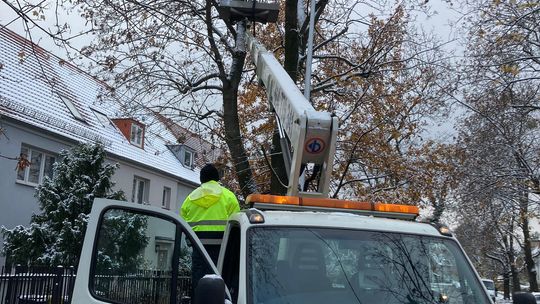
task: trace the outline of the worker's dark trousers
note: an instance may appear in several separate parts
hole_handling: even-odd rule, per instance
[[[199,280],[207,274],[212,274],[214,273],[209,265],[206,261],[203,254],[194,248],[192,255],[192,296],[195,294],[194,291],[196,287]],[[205,245],[204,247],[210,256],[216,266],[218,258],[220,249],[220,245]]]

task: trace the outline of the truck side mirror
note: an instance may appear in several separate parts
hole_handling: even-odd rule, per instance
[[[536,304],[536,301],[534,295],[530,293],[526,292],[514,292],[512,296],[513,300],[513,304]]]
[[[194,304],[224,304],[226,297],[225,288],[225,284],[223,280],[220,276],[216,275],[206,275],[200,279],[195,289]]]

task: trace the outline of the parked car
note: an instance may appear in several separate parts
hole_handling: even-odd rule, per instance
[[[536,300],[536,303],[539,304],[540,304],[540,292],[534,292],[531,294],[533,294]]]
[[[490,279],[483,278],[481,279],[488,292],[488,294],[493,301],[494,302],[495,302],[497,294],[497,290],[495,286],[494,281]]]

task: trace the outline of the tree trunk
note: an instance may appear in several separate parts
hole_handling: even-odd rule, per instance
[[[297,78],[298,67],[299,53],[299,38],[298,19],[297,10],[298,0],[287,0],[285,8],[285,49],[284,68],[287,72],[293,81],[296,82]]]
[[[246,54],[244,50],[246,46],[237,46],[237,50],[234,55],[230,73],[228,78],[222,80],[223,84],[223,102],[224,108],[223,117],[225,132],[225,140],[231,154],[232,162],[234,166],[242,195],[245,197],[251,193],[258,192],[257,186],[254,182],[253,175],[250,165],[243,143],[240,127],[240,122],[238,114],[238,90],[243,70]],[[243,42],[243,38],[237,40]],[[246,26],[240,24],[237,26]]]
[[[508,256],[510,264],[510,269],[512,280],[512,292],[516,292],[521,291],[519,279],[519,274],[515,264],[515,256],[513,246],[513,240],[512,236],[509,237]]]
[[[538,291],[538,286],[536,278],[534,258],[532,258],[532,254],[529,223],[528,219],[529,215],[528,209],[529,203],[528,195],[529,191],[528,185],[531,180],[526,178],[522,178],[519,191],[520,225],[523,232],[523,246],[525,262],[526,265],[530,291]],[[523,160],[521,149],[519,149],[514,155],[519,167],[527,176],[528,170]],[[534,180],[532,180],[533,184]]]
[[[297,16],[297,10],[298,0],[286,0],[285,9],[285,51],[284,68],[295,83],[297,78],[299,51],[298,23]],[[272,174],[271,181],[271,194],[286,194],[287,188],[283,187],[282,183],[286,185],[288,184],[288,178],[283,157],[279,133],[276,125],[272,139],[271,162],[272,166],[277,175]]]
[[[528,217],[528,193],[524,191],[523,195],[520,199],[520,212],[521,224],[523,232],[524,255],[527,271],[528,278],[530,289],[529,291],[538,291],[538,287],[536,278],[535,265],[534,260],[532,256],[532,252],[530,238],[530,233]]]
[[[238,88],[230,87],[223,90],[224,116],[223,118],[225,131],[225,140],[229,149],[241,191],[242,195],[245,197],[250,194],[257,191],[257,187],[252,178],[252,172],[245,149],[244,148],[241,134],[239,126],[239,120],[237,108],[237,93]]]
[[[519,284],[519,274],[517,270],[515,265],[511,265],[510,268],[511,273],[512,271],[512,292],[521,291],[521,287]]]
[[[503,275],[503,298],[506,299],[510,299],[510,283],[509,274],[507,270]]]
[[[447,187],[443,185],[444,189],[442,189],[436,190],[432,198],[431,202],[434,209],[433,214],[432,220],[437,223],[439,223],[444,212],[446,208],[446,200],[445,202],[447,192],[445,188]]]
[[[519,274],[516,268],[514,263],[511,264],[512,282],[512,292],[517,292],[521,291],[520,283],[519,278]]]

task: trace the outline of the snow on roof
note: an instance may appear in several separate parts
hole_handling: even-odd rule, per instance
[[[165,144],[176,144],[176,137],[155,116],[148,112],[136,117],[146,125],[144,150],[131,144],[114,125],[103,121],[103,113],[110,119],[123,116],[119,102],[111,99],[102,98],[108,89],[107,85],[62,59],[55,56],[6,28],[0,27],[0,115],[22,122],[79,142],[103,142],[108,153],[140,165],[147,166],[176,177],[180,180],[196,184],[199,184],[199,173],[183,166]],[[80,115],[72,113],[76,110]]]

